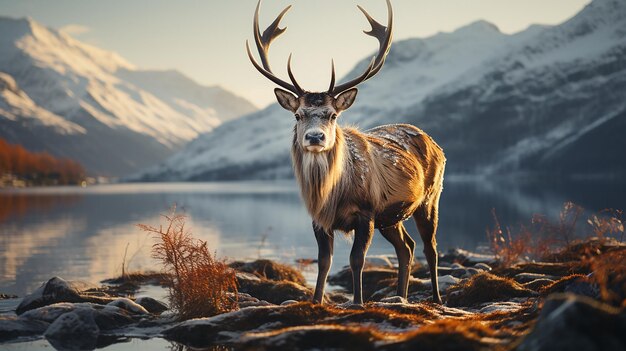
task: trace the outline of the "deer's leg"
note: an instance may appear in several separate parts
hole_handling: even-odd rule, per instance
[[[399,223],[393,226],[381,229],[380,230],[381,234],[393,245],[397,256],[399,265],[398,270],[398,278],[397,295],[407,299],[408,292],[408,285],[409,277],[413,256],[414,242],[408,235],[402,223]]]
[[[433,292],[433,301],[437,303],[441,304],[442,302],[438,286],[438,274],[437,272],[438,258],[436,246],[436,233],[438,222],[438,209],[437,209],[439,195],[437,198],[429,205],[419,207],[413,215],[422,239],[424,246],[424,253],[429,267]]]
[[[365,257],[371,241],[374,231],[374,221],[372,217],[358,216],[354,240],[350,256],[350,262],[353,278],[354,304],[363,304],[362,283],[362,274],[365,261]]]
[[[313,300],[314,303],[323,303],[324,291],[328,274],[332,264],[334,233],[327,233],[322,229],[313,223],[313,227],[318,247],[318,274]]]

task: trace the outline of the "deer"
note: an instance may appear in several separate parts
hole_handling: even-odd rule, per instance
[[[410,124],[383,125],[364,131],[349,127],[341,127],[337,122],[341,113],[351,107],[357,95],[357,86],[377,74],[382,68],[392,43],[393,13],[391,2],[387,0],[387,26],[380,24],[361,7],[357,5],[370,24],[372,30],[363,32],[379,41],[378,51],[362,74],[344,83],[335,86],[335,60],[331,60],[331,77],[329,89],[323,92],[306,91],[297,83],[291,68],[291,54],[286,62],[290,83],[276,76],[270,67],[268,53],[272,41],[285,32],[286,28],[280,28],[280,22],[291,6],[286,7],[262,34],[259,27],[259,10],[262,3],[258,1],[254,15],[253,24],[254,40],[262,63],[257,62],[246,40],[247,54],[252,64],[261,74],[280,87],[273,90],[279,105],[295,116],[291,151],[292,165],[303,202],[312,219],[312,225],[318,248],[318,274],[312,302],[323,304],[325,285],[332,263],[335,231],[354,235],[349,259],[353,286],[353,305],[363,305],[362,276],[367,252],[376,228],[393,245],[398,261],[397,295],[407,301],[409,277],[414,257],[415,243],[402,223],[413,216],[424,246],[423,250],[429,268],[434,302],[441,304],[437,271],[438,259],[436,237],[439,201],[443,186],[443,177],[446,161],[442,148],[422,130]]]

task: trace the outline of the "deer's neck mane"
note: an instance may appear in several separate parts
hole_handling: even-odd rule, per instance
[[[345,170],[346,154],[346,149],[343,131],[337,125],[335,145],[331,150],[319,153],[306,152],[294,138],[292,149],[292,160],[297,181],[300,187],[302,197],[308,211],[317,225],[324,228],[327,232],[331,230],[334,221],[341,190],[342,176]]]

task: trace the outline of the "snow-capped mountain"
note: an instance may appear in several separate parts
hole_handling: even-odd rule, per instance
[[[1,137],[35,151],[46,150],[58,156],[68,157],[78,160],[90,171],[97,174],[123,175],[159,162],[176,151],[187,142],[227,121],[255,110],[251,103],[219,87],[204,87],[175,71],[142,71],[115,54],[82,43],[61,32],[46,27],[31,19],[16,19],[0,17],[0,133]]]
[[[622,135],[626,129],[626,2],[619,0],[595,0],[572,19],[553,27],[535,25],[515,35],[502,34],[493,24],[482,21],[476,22],[450,33],[441,33],[425,39],[412,39],[394,43],[384,68],[378,75],[361,86],[355,105],[343,114],[340,123],[357,125],[365,129],[379,124],[401,122],[413,123],[432,135],[447,153],[447,173],[475,173],[486,174],[533,171],[589,174],[626,173],[625,157],[626,142]],[[289,113],[274,105],[264,110],[225,124],[191,142],[185,149],[162,164],[141,174],[137,179],[152,180],[194,180],[291,177],[289,151],[293,119]],[[365,57],[348,76],[359,74],[370,59]]]

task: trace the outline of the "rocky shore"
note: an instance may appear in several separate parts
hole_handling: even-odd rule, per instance
[[[195,348],[222,346],[226,349],[263,350],[338,349],[387,350],[626,350],[626,273],[626,245],[612,240],[590,240],[569,247],[540,261],[501,266],[492,256],[475,254],[461,250],[454,250],[440,256],[440,288],[446,303],[442,306],[430,302],[430,281],[426,267],[418,263],[413,267],[408,300],[395,296],[396,270],[387,258],[369,259],[363,278],[365,306],[350,304],[351,277],[349,269],[345,268],[330,277],[329,283],[338,288],[325,295],[326,305],[309,304],[312,291],[298,270],[271,261],[237,262],[230,264],[237,272],[239,292],[234,296],[240,309],[216,316],[179,322],[164,302],[149,297],[133,298],[133,294],[143,283],[159,284],[159,275],[138,275],[128,279],[109,280],[105,286],[52,278],[31,294],[23,298],[14,312],[0,314],[0,345],[44,338],[56,349],[94,349],[133,338],[161,338]],[[580,260],[584,253],[592,253],[592,259]],[[596,257],[608,262],[610,267],[602,266]]]

